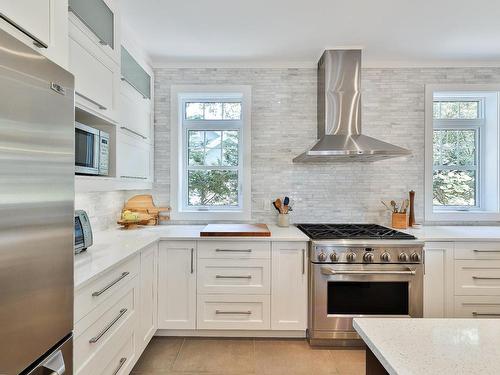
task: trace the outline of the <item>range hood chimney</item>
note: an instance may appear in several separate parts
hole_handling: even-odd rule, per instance
[[[293,159],[293,162],[329,162],[352,161],[375,161],[390,158],[410,155],[412,151],[361,134],[361,50],[326,50],[318,63],[318,80],[317,89],[318,93],[317,108],[318,132],[318,141],[312,148]]]

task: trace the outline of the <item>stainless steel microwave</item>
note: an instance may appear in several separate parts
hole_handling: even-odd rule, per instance
[[[75,171],[77,174],[100,175],[107,176],[109,173],[109,134],[98,129],[76,122],[75,123]]]

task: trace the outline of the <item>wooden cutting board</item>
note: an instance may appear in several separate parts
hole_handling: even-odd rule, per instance
[[[266,224],[208,224],[200,233],[200,237],[270,237],[271,233],[269,229]]]

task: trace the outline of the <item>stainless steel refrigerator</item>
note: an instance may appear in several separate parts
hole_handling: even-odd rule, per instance
[[[0,374],[72,374],[73,284],[74,178],[74,76],[6,33],[0,30]]]

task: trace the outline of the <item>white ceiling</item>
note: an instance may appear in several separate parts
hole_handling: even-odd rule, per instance
[[[314,64],[324,49],[344,47],[363,47],[363,66],[494,65],[500,65],[500,1],[495,0],[272,0],[121,0],[123,18],[136,33],[137,37],[156,65],[220,65],[255,66],[262,65],[305,66]]]

